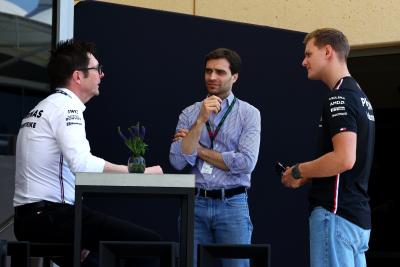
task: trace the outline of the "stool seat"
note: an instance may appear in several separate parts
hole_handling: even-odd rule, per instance
[[[159,258],[160,267],[172,267],[176,266],[176,262],[179,255],[178,243],[172,242],[153,242],[131,241],[101,241],[100,244],[100,267],[111,267],[118,266],[120,260],[140,258]]]
[[[1,244],[2,248],[2,254],[11,257],[11,266],[26,267],[30,267],[30,257],[42,257],[46,259],[50,258],[61,257],[73,257],[73,247],[72,243],[46,243],[23,241],[8,241],[2,240]],[[0,261],[0,267],[6,264],[4,260]]]
[[[250,259],[250,267],[270,267],[270,244],[199,244],[198,248],[197,267],[206,267],[213,266],[212,264],[213,260],[218,258],[241,259]]]

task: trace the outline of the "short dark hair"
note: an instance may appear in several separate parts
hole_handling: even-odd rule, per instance
[[[205,65],[209,60],[214,59],[218,59],[223,58],[227,60],[229,62],[230,66],[230,70],[232,74],[232,75],[240,72],[241,63],[241,59],[238,53],[232,50],[225,48],[218,48],[208,53],[205,58]]]
[[[320,48],[325,45],[330,45],[338,54],[342,60],[346,61],[350,51],[350,48],[347,37],[340,31],[336,29],[332,28],[321,28],[307,34],[304,39],[303,44],[307,44],[310,40],[314,39],[314,45]]]
[[[52,50],[47,68],[48,73],[50,80],[50,85],[52,89],[59,87],[63,87],[67,86],[68,81],[74,71],[78,69],[87,68],[89,63],[89,58],[88,53],[94,54],[95,48],[94,43],[72,40],[74,39],[68,39],[70,40],[61,41],[56,45],[55,49]],[[87,70],[85,74],[87,76]]]

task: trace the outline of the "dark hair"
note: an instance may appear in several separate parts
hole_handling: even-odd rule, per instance
[[[72,40],[74,39],[70,39],[65,41],[61,41],[56,45],[55,49],[51,51],[51,55],[47,67],[48,74],[50,79],[50,85],[52,89],[59,87],[63,87],[67,86],[69,80],[73,72],[76,70],[88,67],[89,61],[88,53],[94,54],[95,46],[93,43],[78,41]],[[84,74],[87,75],[87,70]]]
[[[307,44],[310,40],[314,39],[314,44],[320,48],[325,45],[331,45],[332,47],[338,54],[342,60],[346,61],[350,51],[350,47],[347,39],[345,35],[340,31],[336,29],[330,28],[321,28],[307,34],[304,39],[303,44]]]
[[[209,60],[214,59],[218,59],[223,58],[227,60],[229,62],[230,66],[230,70],[232,74],[232,75],[240,72],[241,63],[241,59],[239,55],[235,51],[225,48],[219,48],[212,51],[206,55],[205,60],[205,65]]]

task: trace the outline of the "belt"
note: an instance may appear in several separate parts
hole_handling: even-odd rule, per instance
[[[15,215],[18,216],[36,215],[42,213],[42,212],[50,210],[67,205],[69,205],[70,204],[57,203],[46,201],[42,200],[44,201],[35,202],[15,207]]]
[[[243,186],[239,187],[238,187],[230,189],[226,189],[208,190],[196,188],[196,195],[203,197],[215,199],[222,199],[223,195],[225,198],[229,198],[233,196],[238,194],[245,193],[247,189]]]

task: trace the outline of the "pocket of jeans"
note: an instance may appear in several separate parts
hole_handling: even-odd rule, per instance
[[[208,201],[204,198],[198,197],[196,197],[195,202],[195,208],[197,207],[202,208],[206,208],[208,206],[206,201]]]
[[[355,241],[350,239],[354,239],[354,237],[350,236],[352,234],[348,233],[347,233],[346,229],[349,227],[344,220],[344,219],[337,215],[335,217],[336,231],[335,229],[336,235],[336,237],[342,242],[349,248],[351,249],[353,245],[354,242]]]
[[[225,198],[224,201],[226,205],[233,207],[239,208],[241,207],[246,208],[248,207],[247,198],[246,194],[244,192],[243,194],[239,194],[234,196],[230,198]]]

